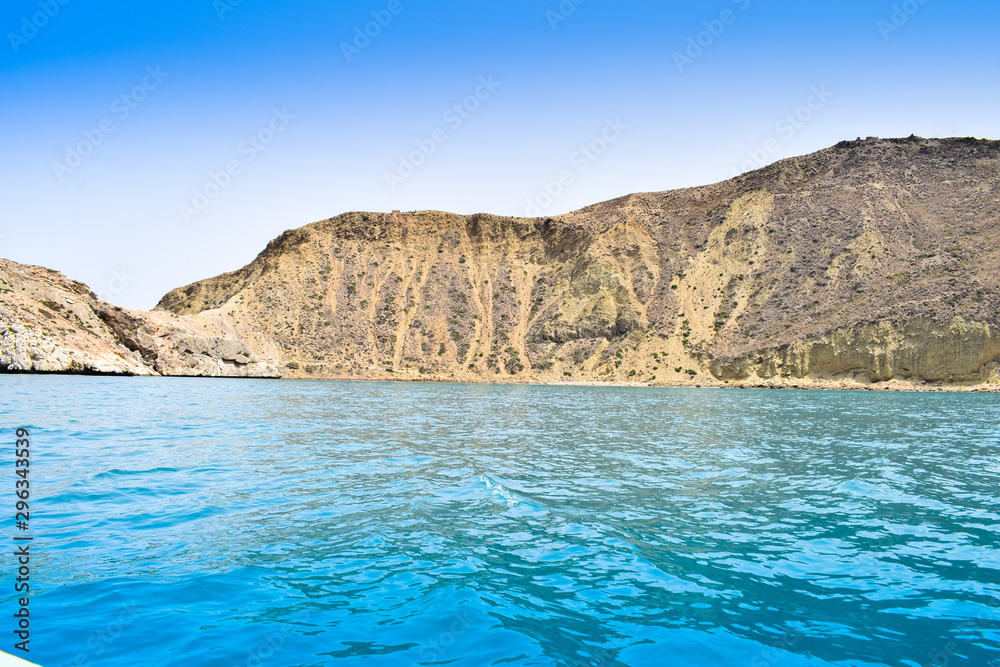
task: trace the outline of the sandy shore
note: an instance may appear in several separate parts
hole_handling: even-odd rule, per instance
[[[524,379],[506,378],[489,379],[476,376],[436,377],[419,376],[402,373],[376,373],[360,376],[309,374],[299,372],[286,375],[286,379],[309,379],[369,382],[430,382],[484,384],[506,384],[556,386],[652,387],[753,389],[796,390],[937,392],[978,393],[1000,393],[1000,385],[992,384],[958,385],[938,385],[899,379],[880,382],[871,382],[858,378],[782,378],[724,381],[713,378],[697,378],[690,380],[667,380],[648,383],[638,382],[566,381],[531,378]]]

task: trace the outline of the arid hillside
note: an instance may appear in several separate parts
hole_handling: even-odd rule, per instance
[[[685,190],[632,195],[557,217],[528,219],[426,212],[394,214],[350,213],[283,233],[244,269],[171,291],[156,309],[186,316],[213,309],[226,317],[257,354],[296,376],[492,379],[658,383],[853,378],[863,382],[901,380],[922,384],[1000,382],[1000,141],[911,139],[849,141],[805,157],[791,159],[719,184]]]
[[[122,375],[161,375],[227,377],[278,377],[275,366],[259,360],[235,335],[231,326],[221,314],[208,312],[192,316],[180,316],[119,308],[99,300],[84,283],[70,280],[55,270],[0,259],[0,372],[47,372]]]

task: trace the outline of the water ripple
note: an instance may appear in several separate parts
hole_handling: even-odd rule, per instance
[[[1000,647],[1000,426],[1000,397],[985,395],[830,393],[619,388],[172,380],[2,376],[4,422],[32,428],[33,478],[33,659],[47,665],[533,665],[640,666],[999,665]]]

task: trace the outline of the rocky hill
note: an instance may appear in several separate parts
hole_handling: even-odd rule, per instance
[[[124,309],[101,302],[86,286],[50,269],[0,260],[0,372],[54,372],[133,375],[225,376],[234,377],[278,377],[277,368],[257,358],[235,334],[231,326],[221,314],[208,312],[193,316],[181,316]]]
[[[675,383],[688,382],[787,382],[846,378],[866,382],[1000,385],[1000,141],[910,139],[851,141],[711,186],[623,197],[558,217],[528,219],[426,212],[388,214],[350,213],[283,233],[245,268],[169,292],[155,309],[183,316],[212,312],[226,320],[256,354],[281,366],[287,374],[323,377]]]

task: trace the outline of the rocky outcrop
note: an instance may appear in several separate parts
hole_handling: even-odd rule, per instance
[[[209,377],[274,377],[279,374],[274,366],[260,360],[245,342],[236,337],[230,324],[217,313],[203,313],[197,316],[180,316],[129,310],[102,303],[99,313],[101,318],[125,346],[139,353],[144,363],[161,375]]]
[[[737,359],[717,358],[710,362],[711,373],[717,378],[735,380],[809,377],[834,378],[850,374],[862,375],[869,382],[915,379],[936,384],[968,383],[977,384],[1000,384],[1000,331],[991,326],[956,318],[948,324],[918,319],[896,324],[885,322],[852,329],[839,329],[824,336],[808,337],[780,348],[764,350]]]
[[[60,273],[48,269],[0,260],[0,372],[50,372],[128,375],[168,375],[214,377],[278,377],[278,370],[260,359],[235,334],[230,324],[218,314],[206,313],[195,316],[180,316],[123,309],[102,302],[82,283],[68,280]]]
[[[171,291],[151,314],[100,304],[86,288],[38,267],[20,267],[32,274],[5,278],[0,314],[4,328],[0,365],[10,369],[224,376],[286,375],[300,377],[675,384],[734,383],[794,384],[821,379],[893,386],[1000,387],[1000,141],[909,139],[851,141],[707,187],[627,196],[557,217],[524,219],[479,214],[466,216],[430,211],[392,214],[350,213],[282,233],[247,267]],[[34,288],[27,296],[9,285],[18,278]]]
[[[283,233],[245,268],[166,294],[156,310],[189,315],[211,310],[223,313],[243,339],[295,376],[669,383],[819,377],[855,377],[866,383],[902,377],[913,383],[979,383],[990,379],[1000,318],[1000,142],[910,139],[845,142],[807,157],[786,160],[721,184],[678,191],[632,195],[557,217],[528,219],[422,212],[392,214],[351,213]]]

